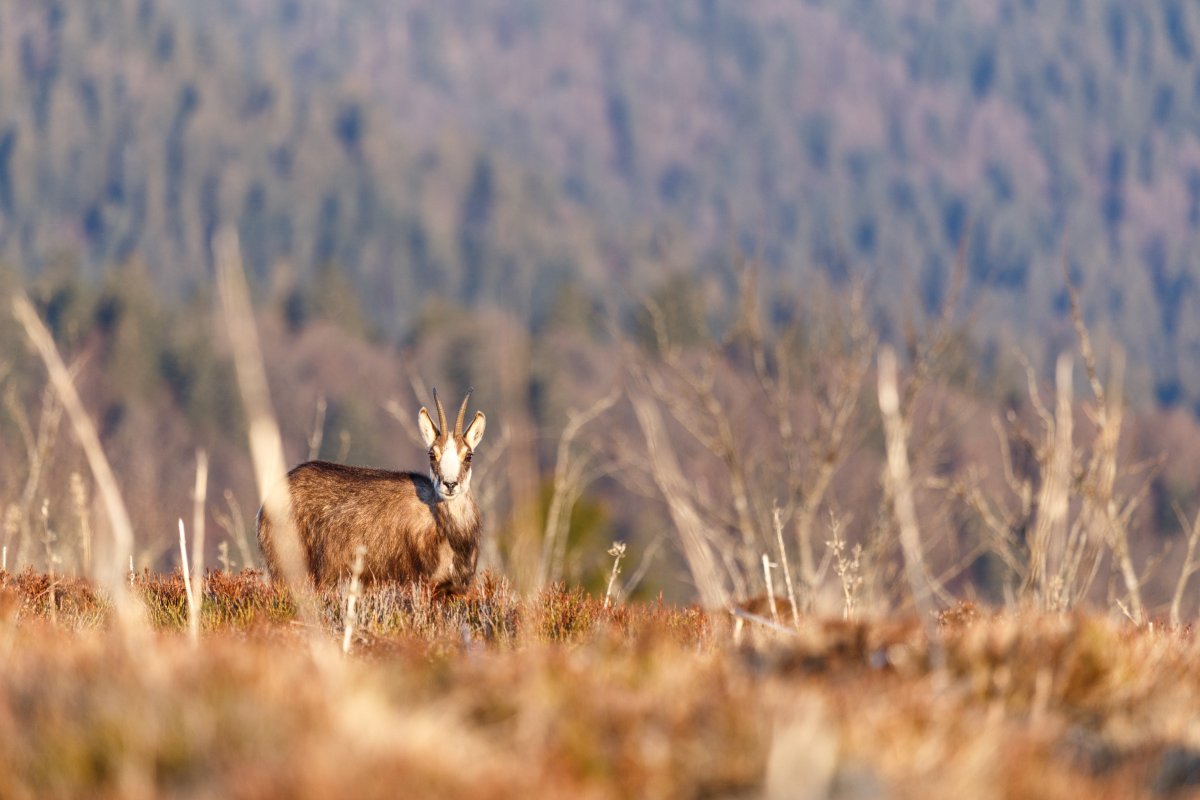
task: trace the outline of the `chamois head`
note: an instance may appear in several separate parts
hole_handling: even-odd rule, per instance
[[[479,411],[464,432],[463,426],[471,391],[469,390],[462,403],[452,432],[447,426],[445,412],[435,389],[433,394],[439,422],[435,425],[427,409],[422,406],[418,418],[419,428],[428,452],[430,464],[430,476],[440,500],[450,500],[468,493],[470,484],[472,455],[484,433],[486,421],[485,415]]]

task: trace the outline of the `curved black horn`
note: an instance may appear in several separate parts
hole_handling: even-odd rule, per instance
[[[433,394],[434,400],[439,420],[439,433],[444,436],[447,429],[446,424],[446,415],[442,404],[437,393],[436,388],[433,388]]]
[[[463,433],[463,426],[468,406],[469,399],[473,391],[473,387],[468,389],[466,396],[463,401],[457,416],[454,433],[456,437],[461,437]]]

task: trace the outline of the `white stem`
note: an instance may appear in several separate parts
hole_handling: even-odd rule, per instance
[[[800,625],[798,605],[788,562],[787,554],[783,536],[781,514],[777,504],[773,509],[773,521],[779,549],[782,568],[784,573],[786,586],[788,591],[788,597],[792,607],[792,616],[794,624],[798,629]]]
[[[263,358],[243,267],[236,229],[227,226],[213,239],[213,250],[217,263],[218,291],[223,312],[223,321],[231,347],[236,377],[243,403],[256,484],[263,511],[272,521],[279,565],[285,582],[297,604],[298,616],[306,631],[318,630],[316,603],[308,582],[305,556],[293,521],[290,492],[279,489],[285,484],[286,468],[281,435],[272,407]],[[316,649],[318,640],[310,636],[310,643]]]
[[[182,563],[182,570],[185,587],[185,593],[188,606],[189,620],[189,634],[194,644],[198,641],[198,619],[188,559],[184,521],[180,517],[178,521],[180,548]]]
[[[762,557],[762,562],[764,574],[764,580],[766,585],[772,619],[777,625],[779,621],[778,616],[777,607],[772,578],[770,573],[771,563],[767,554],[763,552]]]
[[[614,564],[607,587],[604,604],[606,608],[611,605],[614,586],[619,572],[619,564],[623,554],[623,549],[619,552],[614,553]]]
[[[327,402],[324,396],[320,395],[317,400],[313,429],[309,439],[309,445],[308,460],[311,461],[318,458],[323,440],[326,414],[327,410]]]
[[[917,523],[906,440],[908,425],[901,412],[899,396],[896,357],[891,347],[884,347],[878,356],[878,391],[879,405],[884,423],[888,476],[892,494],[893,509],[899,528],[901,549],[905,571],[915,608],[930,640],[930,658],[936,668],[941,666],[943,657],[933,612],[934,608],[929,578],[924,567],[919,528]]]
[[[200,611],[202,607],[204,592],[204,578],[205,510],[208,470],[208,457],[206,451],[201,449],[197,451],[196,482],[194,492],[192,565],[194,570],[191,581],[196,609],[194,617],[189,619],[189,626],[193,640],[198,639]]]
[[[365,563],[366,546],[360,544],[356,549],[347,601],[347,608],[342,648],[343,654],[349,654],[353,635],[357,620],[357,602],[361,589],[361,575],[364,569]]]
[[[112,543],[112,560],[98,571],[99,582],[107,587],[111,593],[117,615],[121,621],[137,627],[142,621],[142,606],[136,602],[119,576],[120,553],[131,553],[135,546],[132,525],[114,474],[101,446],[100,439],[50,333],[27,297],[21,292],[13,300],[13,314],[21,324],[45,365],[51,382],[72,424],[77,441],[83,450],[107,512]]]

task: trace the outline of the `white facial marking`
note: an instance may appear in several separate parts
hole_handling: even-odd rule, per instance
[[[443,452],[440,463],[440,469],[443,480],[454,483],[458,482],[461,469],[461,464],[456,447],[451,444],[443,450]]]
[[[431,477],[435,485],[439,500],[452,500],[466,495],[469,489],[471,472],[469,464],[465,463],[459,455],[458,444],[452,439],[448,442],[444,443],[437,463],[431,470]]]

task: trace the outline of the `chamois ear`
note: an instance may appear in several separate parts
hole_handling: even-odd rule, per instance
[[[440,437],[440,433],[429,415],[427,408],[421,407],[418,417],[418,423],[422,439],[426,447],[431,447],[434,442]]]
[[[486,425],[486,416],[481,412],[477,412],[472,422],[463,435],[464,440],[473,451],[476,448],[483,436]]]

